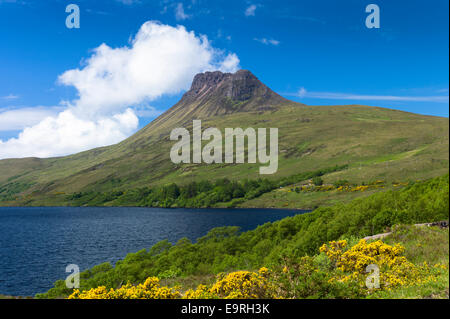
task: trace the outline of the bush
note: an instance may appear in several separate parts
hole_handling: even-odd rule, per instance
[[[306,256],[298,259],[292,258],[285,258],[281,265],[274,270],[273,283],[277,288],[277,292],[281,298],[307,299],[337,299],[358,298],[363,296],[363,290],[355,283],[346,284],[332,280],[332,272],[325,270],[319,268],[313,257]]]
[[[186,293],[185,298],[191,299],[194,298],[210,298],[233,299],[272,299],[277,297],[274,290],[274,287],[269,283],[268,278],[269,272],[267,268],[262,268],[257,272],[241,271],[235,272],[225,275],[219,275],[215,284],[209,289],[203,285],[199,286],[196,291],[191,290]]]
[[[318,177],[314,177],[312,180],[314,185],[316,186],[320,186],[324,184],[322,183],[324,183],[322,178]]]
[[[102,286],[83,292],[76,290],[67,299],[175,299],[181,296],[180,292],[175,288],[161,287],[159,284],[159,279],[155,277],[151,277],[146,279],[144,283],[133,287],[130,283],[115,290],[113,289],[108,290],[106,287]]]
[[[246,180],[239,182],[230,180],[226,178],[217,180],[213,183],[209,181],[192,182],[186,185],[171,184],[152,188],[147,187],[122,191],[118,190],[104,193],[91,191],[80,193],[76,193],[66,196],[66,200],[72,205],[79,206],[103,206],[107,204],[115,206],[125,206],[170,207],[210,207],[215,204],[221,202],[231,202],[227,207],[233,207],[245,200],[249,200],[258,197],[279,187],[300,182],[312,178],[318,178],[317,181],[322,180],[318,177],[325,174],[346,169],[347,165],[343,165],[315,171],[302,173],[278,180],[259,179],[255,180]]]
[[[346,186],[349,185],[349,181],[347,180],[339,180],[335,182],[332,184],[336,187],[334,188],[338,188],[342,186]]]
[[[384,243],[380,240],[368,244],[363,238],[359,243],[348,249],[347,248],[347,240],[333,241],[323,245],[320,249],[321,252],[325,253],[328,257],[335,265],[337,272],[331,279],[331,281],[344,282],[353,282],[357,283],[362,287],[365,285],[367,277],[367,266],[374,265],[379,271],[379,281],[377,289],[391,289],[400,286],[405,287],[424,284],[436,279],[431,273],[431,269],[427,263],[417,266],[407,260],[403,255],[405,248],[399,244],[392,246]]]
[[[115,288],[128,281],[134,284],[143,283],[146,278],[164,273],[168,269],[179,269],[181,276],[213,274],[241,269],[257,269],[263,266],[275,266],[281,263],[281,256],[293,256],[297,258],[307,255],[315,255],[323,243],[344,238],[355,237],[359,238],[375,234],[396,223],[411,224],[447,220],[449,215],[449,182],[448,175],[409,186],[397,191],[380,192],[365,198],[357,199],[347,204],[342,204],[317,209],[313,212],[289,217],[275,223],[268,223],[248,232],[240,233],[236,227],[225,227],[212,230],[196,243],[181,241],[175,246],[166,241],[157,244],[151,249],[142,251],[137,254],[129,254],[124,260],[117,262],[115,267],[106,266],[95,271],[86,271],[81,274],[81,290],[87,290],[101,286]],[[71,291],[65,288],[64,281],[56,281],[55,287],[36,297],[45,298],[55,298],[68,295]]]

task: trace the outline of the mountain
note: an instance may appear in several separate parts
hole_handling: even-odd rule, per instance
[[[190,90],[185,93],[179,102],[135,135],[137,137],[166,129],[169,130],[179,126],[183,127],[192,125],[192,120],[197,119],[205,119],[218,116],[224,116],[240,112],[256,112],[273,111],[279,108],[281,105],[290,103],[290,101],[280,96],[265,85],[249,71],[245,70],[240,70],[235,73],[223,73],[219,71],[201,73],[196,75],[193,80]]]
[[[167,112],[153,122],[147,129],[152,129],[158,126],[162,125],[170,127],[170,124],[185,124],[193,119],[206,118],[230,114],[238,112],[263,111],[275,110],[279,106],[284,103],[289,103],[289,101],[274,92],[260,81],[250,72],[246,70],[240,70],[233,74],[229,73],[223,73],[219,71],[202,73],[195,76],[190,90],[186,92],[180,101]]]
[[[380,179],[388,181],[402,181],[424,179],[448,173],[449,161],[449,127],[448,118],[419,115],[385,108],[356,105],[330,106],[308,106],[285,99],[266,86],[249,71],[241,70],[234,73],[208,72],[196,75],[190,90],[185,93],[179,102],[134,135],[115,145],[95,149],[64,157],[43,159],[32,158],[20,159],[9,159],[0,161],[0,197],[4,200],[3,205],[19,203],[24,205],[45,204],[61,204],[60,200],[67,194],[88,190],[102,191],[119,190],[172,183],[182,184],[202,180],[212,180],[225,177],[236,180],[259,178],[259,164],[173,164],[169,156],[171,147],[175,142],[169,139],[171,129],[178,127],[184,127],[191,131],[193,119],[202,119],[202,128],[217,127],[223,132],[225,127],[279,128],[279,166],[277,174],[262,176],[274,179],[304,172],[327,168],[336,165],[350,165],[346,170],[329,174],[323,177],[326,182],[344,179],[357,183]],[[14,203],[9,200],[19,198]]]

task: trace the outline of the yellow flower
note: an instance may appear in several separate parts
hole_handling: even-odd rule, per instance
[[[371,264],[377,265],[380,270],[380,282],[386,290],[396,286],[407,286],[423,284],[435,279],[437,277],[429,276],[430,268],[426,262],[421,266],[417,266],[411,263],[402,255],[404,251],[404,247],[398,244],[392,246],[386,244],[379,240],[368,244],[365,240],[361,240],[360,242],[349,249],[345,250],[347,241],[333,241],[323,245],[319,250],[326,254],[329,259],[335,262],[336,268],[340,270],[343,274],[334,279],[338,281],[345,282],[352,280],[364,283],[367,276],[366,267]]]

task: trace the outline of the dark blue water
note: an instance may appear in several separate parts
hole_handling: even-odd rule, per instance
[[[30,296],[47,291],[56,280],[66,278],[69,274],[65,272],[67,264],[76,264],[83,270],[107,261],[113,263],[125,257],[127,253],[134,252],[147,248],[162,240],[166,239],[174,243],[185,236],[193,241],[205,235],[211,228],[223,226],[240,226],[243,231],[253,229],[262,224],[298,214],[303,212],[296,210],[259,209],[170,209],[148,208],[100,208],[78,207],[26,208],[0,208],[0,294],[19,296]]]

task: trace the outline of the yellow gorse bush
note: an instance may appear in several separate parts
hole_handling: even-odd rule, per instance
[[[276,298],[275,292],[274,288],[268,279],[270,271],[264,267],[257,272],[241,271],[230,273],[224,276],[219,276],[218,280],[209,289],[205,286],[201,285],[195,290],[190,290],[186,292],[185,297],[190,299],[199,298],[210,298],[233,299],[251,299],[272,298]]]
[[[365,240],[360,240],[359,243],[347,250],[345,250],[347,243],[344,239],[340,241],[334,241],[320,247],[320,252],[325,253],[330,260],[334,262],[337,269],[341,271],[341,275],[333,277],[332,280],[337,280],[342,282],[353,281],[359,281],[363,286],[367,277],[366,266],[373,264],[379,268],[380,288],[385,288],[390,289],[397,286],[408,286],[424,284],[430,281],[435,281],[436,277],[431,274],[431,268],[427,263],[417,266],[408,261],[406,257],[402,255],[404,251],[404,247],[399,244],[393,246],[386,244],[379,240],[368,244]]]
[[[67,298],[72,299],[174,299],[178,298],[193,299],[248,299],[275,298],[274,288],[268,280],[269,272],[267,268],[263,267],[258,272],[240,271],[218,276],[217,281],[210,287],[203,285],[199,285],[195,291],[191,289],[182,294],[178,287],[172,288],[160,286],[158,277],[150,277],[142,284],[134,286],[129,283],[115,290],[113,289],[108,290],[106,287],[102,286],[81,292],[77,289]]]
[[[344,252],[347,242],[343,240],[341,241],[331,242],[327,245],[325,244],[320,248],[320,252],[325,252],[330,259],[336,263],[337,268],[343,271],[348,271],[365,272],[366,266],[371,264],[375,264],[380,268],[386,265],[390,267],[400,265],[407,262],[405,257],[401,256],[404,251],[404,247],[398,244],[393,246],[388,245],[379,240],[368,244],[365,240],[362,240],[348,250]]]
[[[362,290],[365,286],[367,277],[366,266],[373,264],[378,266],[380,288],[389,290],[396,287],[405,287],[432,282],[436,282],[439,275],[448,269],[448,265],[442,264],[429,265],[425,262],[420,265],[413,265],[403,254],[405,249],[400,243],[392,246],[379,241],[368,243],[364,240],[349,248],[346,240],[340,240],[330,242],[321,246],[320,251],[335,265],[325,272],[317,267],[313,257],[305,256],[290,266],[286,265],[277,272],[273,272],[264,267],[255,272],[247,271],[240,271],[218,275],[214,284],[210,285],[200,285],[195,289],[189,289],[183,293],[178,286],[173,288],[161,286],[158,277],[148,277],[143,284],[133,285],[129,283],[117,289],[108,289],[103,286],[84,291],[76,290],[67,298],[72,299],[175,299],[179,298],[190,299],[269,299],[289,297],[293,286],[298,286],[305,281],[304,276],[327,274],[325,281],[332,284],[339,284],[356,285]],[[282,290],[279,279],[288,276],[288,284]],[[289,277],[293,270],[292,266],[297,269],[295,277]],[[315,287],[305,286],[308,292]]]
[[[131,285],[130,283],[115,290],[111,288],[109,291],[104,285],[93,289],[81,292],[79,290],[75,290],[67,299],[173,299],[180,298],[181,294],[177,288],[161,287],[159,284],[159,279],[155,277],[149,277],[143,284],[139,284],[135,286]]]

